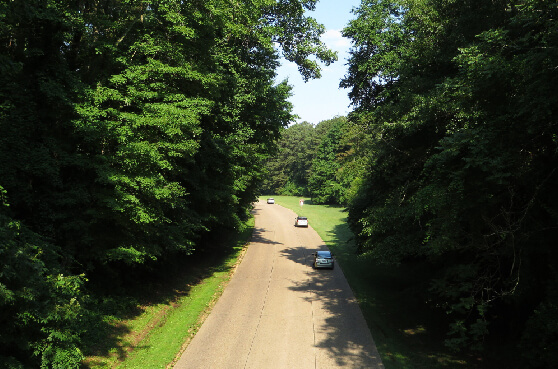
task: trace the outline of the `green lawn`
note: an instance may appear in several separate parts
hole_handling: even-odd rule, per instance
[[[184,265],[185,274],[169,271],[174,279],[170,284],[156,284],[145,287],[143,293],[146,296],[136,303],[132,300],[127,308],[117,309],[121,312],[113,314],[104,314],[104,327],[89,344],[100,349],[90,351],[82,367],[92,369],[125,368],[149,369],[166,368],[180,353],[185,343],[197,332],[203,320],[224,289],[250,238],[254,227],[254,218],[248,222],[246,230],[235,239],[230,240],[230,244],[220,249],[218,256],[210,252],[203,257],[199,257],[192,261],[193,265]],[[113,304],[122,304],[127,298],[117,296]]]
[[[317,232],[334,254],[358,300],[366,320],[372,333],[386,369],[431,369],[454,368],[469,369],[476,368],[476,357],[460,357],[448,351],[443,344],[444,336],[444,325],[440,318],[440,312],[434,314],[414,291],[413,287],[420,283],[427,283],[429,271],[425,265],[418,264],[395,267],[378,265],[369,258],[357,255],[351,232],[346,222],[347,212],[341,207],[322,205],[313,205],[310,199],[304,198],[304,205],[300,206],[300,197],[274,196],[275,203],[295,211],[298,215],[307,216],[310,224]]]
[[[453,355],[445,349],[442,342],[444,337],[437,317],[431,315],[412,288],[422,280],[427,280],[428,271],[421,265],[398,267],[379,266],[366,257],[357,256],[351,232],[346,223],[347,214],[343,208],[331,206],[313,205],[309,199],[305,199],[304,206],[299,205],[300,197],[274,196],[276,203],[309,218],[310,223],[334,254],[358,300],[387,369],[435,369],[450,368],[475,369],[475,357],[464,358]],[[245,233],[232,243],[230,250],[222,260],[212,258],[197,263],[190,274],[181,276],[163,291],[146,290],[146,295],[166,294],[164,299],[148,299],[139,304],[131,304],[122,314],[104,315],[104,322],[108,329],[103,335],[97,336],[91,344],[100,348],[96,354],[90,353],[84,367],[92,369],[111,368],[166,368],[181,350],[183,344],[193,336],[211,307],[224,289],[253,229],[253,219]],[[114,304],[122,304],[117,299]]]

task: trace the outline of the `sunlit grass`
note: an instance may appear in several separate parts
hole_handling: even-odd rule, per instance
[[[120,367],[125,368],[166,368],[181,350],[182,344],[195,334],[201,325],[200,317],[210,307],[220,294],[229,277],[229,272],[217,272],[199,284],[193,287],[188,296],[179,300],[176,305],[165,317],[165,321],[158,324],[140,344],[136,346],[133,352]]]
[[[334,254],[358,301],[376,343],[386,369],[446,369],[450,368],[473,369],[476,363],[472,360],[466,360],[450,352],[443,344],[444,336],[440,321],[424,307],[424,303],[411,287],[422,280],[426,281],[428,270],[421,264],[409,266],[391,266],[379,265],[369,257],[357,255],[352,233],[347,224],[347,211],[341,207],[322,205],[314,205],[309,198],[282,196],[274,196],[275,203],[290,209],[300,215],[307,216],[311,225]],[[300,206],[300,199],[304,199],[304,205]]]
[[[108,355],[88,357],[84,363],[89,369],[122,368],[166,368],[177,356],[183,349],[185,344],[193,337],[201,325],[203,320],[226,286],[232,274],[235,265],[239,260],[252,233],[254,225],[254,219],[250,219],[247,225],[247,229],[235,240],[236,244],[226,259],[219,263],[207,267],[208,276],[191,285],[183,287],[188,292],[174,291],[174,295],[169,302],[162,303],[144,304],[137,307],[138,314],[127,320],[122,320],[110,315],[104,317],[105,321],[119,333],[115,338],[116,346],[110,349]],[[183,277],[184,280],[197,280],[197,275]],[[154,291],[144,291],[148,294]]]
[[[422,277],[422,269],[400,269],[377,265],[367,257],[361,257],[356,254],[351,232],[346,223],[347,213],[342,207],[313,205],[307,197],[302,207],[299,202],[300,197],[274,196],[276,203],[308,218],[311,226],[334,253],[359,303],[387,369],[431,369],[454,368],[473,369],[474,365],[448,352],[442,344],[442,338],[431,329],[429,318],[412,308],[418,303],[407,285],[408,280]],[[183,348],[183,343],[188,341],[201,326],[202,319],[224,289],[230,277],[232,269],[243,249],[244,242],[248,239],[253,228],[253,219],[249,228],[226,260],[210,267],[211,271],[209,277],[191,285],[187,293],[177,293],[176,298],[164,303],[144,304],[138,308],[139,313],[131,319],[121,320],[113,316],[104,317],[111,325],[123,327],[116,339],[118,347],[113,347],[109,356],[87,358],[90,369],[115,368],[166,368]]]
[[[281,205],[292,210],[300,216],[307,216],[310,224],[326,244],[336,247],[338,243],[348,241],[352,235],[346,223],[347,214],[344,208],[335,206],[319,205],[313,205],[309,198],[288,196],[274,196],[276,204]],[[304,205],[300,206],[300,199],[304,200]],[[260,198],[265,200],[265,197]]]

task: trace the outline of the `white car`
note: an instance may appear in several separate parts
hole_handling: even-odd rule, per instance
[[[268,204],[274,204],[275,202],[274,198],[268,198],[267,201]]]
[[[332,255],[330,251],[317,251],[316,253],[312,253],[314,257],[313,268],[325,268],[334,269],[334,260]]]
[[[295,219],[295,227],[308,227],[308,221],[307,217],[299,216],[298,215]]]

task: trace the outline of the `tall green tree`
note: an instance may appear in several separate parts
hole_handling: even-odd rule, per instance
[[[556,7],[546,2],[533,0],[525,2],[364,1],[356,12],[357,18],[344,31],[354,42],[349,72],[342,84],[351,88],[351,98],[357,109],[351,118],[371,138],[363,153],[367,155],[368,172],[350,206],[350,222],[358,238],[360,249],[382,261],[399,263],[409,260],[428,260],[439,275],[431,281],[430,290],[436,300],[454,320],[449,329],[448,344],[452,347],[482,348],[483,337],[490,333],[499,334],[492,326],[522,327],[509,321],[498,321],[498,316],[514,316],[524,323],[530,313],[529,327],[537,327],[554,312],[556,276],[551,266],[556,260],[556,254],[549,245],[555,243],[556,199],[552,190],[556,181],[556,75],[552,66],[556,56]],[[527,367],[546,367],[557,364],[551,355],[545,354],[555,344],[556,330],[550,329],[529,345]]]
[[[189,253],[203,246],[203,237],[224,230],[233,230],[247,214],[265,175],[263,164],[274,148],[273,142],[292,118],[287,100],[290,88],[286,83],[275,84],[274,79],[280,53],[298,65],[305,79],[319,76],[319,61],[328,64],[337,58],[319,39],[325,28],[304,14],[315,7],[316,0],[258,0],[248,3],[229,0],[190,1],[168,0],[62,0],[0,1],[0,186],[11,204],[0,208],[3,259],[9,262],[0,278],[2,294],[1,320],[9,323],[10,335],[2,336],[1,356],[18,346],[13,360],[32,366],[56,366],[68,354],[67,367],[76,367],[79,354],[79,326],[68,328],[67,337],[59,332],[80,312],[73,302],[81,300],[82,273],[93,279],[128,263],[140,269],[143,262]],[[31,313],[40,303],[45,305],[44,315]],[[17,271],[35,270],[26,281]],[[58,306],[63,317],[49,317]]]
[[[2,261],[0,265],[0,324],[2,328],[0,335],[0,366],[9,368],[30,367],[78,367],[83,357],[80,347],[80,335],[83,331],[82,318],[84,311],[83,307],[84,297],[82,291],[85,278],[81,275],[65,275],[63,266],[60,262],[63,251],[9,215],[7,209],[9,203],[4,189],[0,186],[0,257]]]
[[[266,163],[269,173],[269,177],[264,183],[263,191],[271,194],[275,193],[280,194],[301,196],[307,194],[308,179],[313,159],[318,142],[316,137],[317,133],[313,125],[307,122],[304,122],[292,125],[282,131],[281,135],[277,143],[277,153]]]
[[[313,201],[319,204],[340,204],[344,195],[345,189],[343,185],[343,181],[339,179],[338,175],[341,168],[340,155],[346,151],[342,140],[346,121],[346,117],[338,117],[328,121],[321,122],[316,129],[325,128],[325,133],[322,137],[312,161],[311,173],[308,180],[308,188]]]
[[[316,54],[328,64],[334,57],[312,34],[322,29],[303,15],[304,9],[313,7],[315,2],[278,2],[261,1],[250,5],[240,4],[230,7],[227,1],[192,3],[162,1],[148,4],[140,1],[130,9],[128,22],[117,16],[110,19],[116,29],[123,23],[123,30],[114,34],[95,31],[106,26],[102,17],[99,24],[92,23],[91,37],[96,38],[99,33],[109,39],[101,41],[108,45],[118,45],[112,57],[115,70],[104,80],[90,87],[80,111],[83,119],[76,121],[79,130],[98,137],[90,149],[97,159],[96,175],[111,191],[100,194],[98,226],[104,229],[117,228],[108,233],[119,235],[104,241],[104,252],[109,259],[140,261],[147,257],[157,257],[167,250],[190,250],[202,232],[225,226],[235,227],[247,211],[257,192],[257,185],[262,177],[262,160],[271,148],[270,142],[277,137],[279,129],[291,119],[286,101],[289,89],[285,84],[273,85],[278,56],[273,42],[284,47],[286,57],[298,62],[309,77],[318,73],[317,64],[304,64],[309,55]],[[292,42],[297,37],[307,37],[315,42],[306,43]],[[296,34],[286,31],[297,25]]]

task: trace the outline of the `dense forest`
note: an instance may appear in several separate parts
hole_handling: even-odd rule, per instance
[[[339,118],[313,126],[305,122],[285,129],[278,144],[280,158],[268,162],[273,175],[264,188],[280,193],[312,196],[313,202],[346,205],[359,252],[387,265],[424,263],[431,272],[428,281],[416,281],[415,292],[447,322],[447,345],[454,350],[495,350],[494,344],[510,344],[523,357],[517,368],[549,368],[558,366],[558,184],[558,7],[556,2],[541,0],[506,1],[464,0],[363,0],[343,34],[353,41],[347,74],[340,85],[348,89],[354,110],[347,119]],[[305,144],[297,149],[293,142]]]
[[[84,319],[92,319],[97,294],[106,280],[119,281],[123,273],[204,249],[216,237],[241,227],[258,193],[309,195],[315,203],[344,205],[360,253],[384,265],[427,264],[430,279],[417,281],[414,290],[447,324],[447,345],[454,350],[492,350],[494,342],[508,343],[521,352],[520,368],[549,368],[558,366],[558,161],[558,4],[545,0],[363,0],[343,32],[352,42],[347,74],[339,85],[348,89],[354,111],[347,117],[336,117],[313,126],[307,122],[291,125],[290,86],[274,79],[280,56],[296,63],[305,80],[320,77],[319,62],[329,64],[337,58],[319,39],[325,29],[304,12],[313,9],[317,0],[17,0],[0,2],[0,363],[13,368],[76,368],[83,358]]]
[[[2,367],[76,368],[83,357],[82,341],[88,309],[94,309],[94,286],[112,285],[146,263],[191,254],[208,243],[206,238],[236,230],[247,218],[265,173],[263,161],[272,154],[281,129],[293,120],[287,83],[274,81],[280,56],[296,63],[305,80],[320,77],[320,63],[333,63],[337,57],[319,39],[325,28],[304,13],[315,8],[315,0],[257,0],[248,2],[227,0],[1,0],[0,7],[0,361]]]

